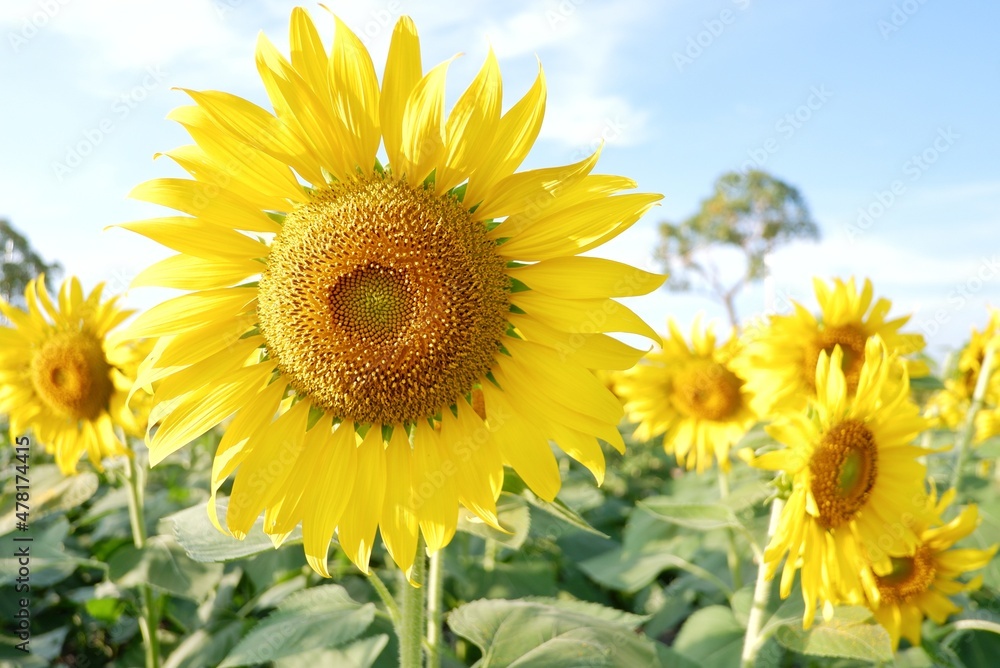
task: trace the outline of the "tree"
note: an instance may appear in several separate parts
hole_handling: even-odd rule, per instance
[[[0,296],[6,301],[19,301],[29,281],[44,271],[47,286],[51,288],[53,275],[62,269],[57,262],[47,263],[32,249],[26,237],[19,232],[6,220],[0,218]]]
[[[767,274],[766,258],[779,245],[797,239],[819,240],[820,232],[810,215],[806,203],[797,189],[763,171],[751,170],[747,172],[727,172],[715,181],[713,194],[702,201],[699,211],[679,224],[666,221],[660,224],[661,241],[655,254],[669,274],[666,288],[676,291],[691,291],[698,285],[723,303],[732,326],[739,327],[734,298],[745,285],[763,279]],[[726,286],[713,252],[726,247],[741,251],[744,261],[744,272],[731,284]]]

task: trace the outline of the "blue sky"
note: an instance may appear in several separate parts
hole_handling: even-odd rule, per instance
[[[931,0],[782,3],[732,0],[649,3],[582,0],[488,3],[329,0],[328,4],[364,39],[381,72],[392,24],[400,14],[412,15],[421,33],[425,68],[462,51],[448,73],[451,99],[471,80],[491,43],[500,57],[508,106],[529,87],[540,58],[549,82],[549,106],[541,137],[525,167],[539,167],[577,160],[603,137],[607,142],[598,170],[633,176],[642,190],[662,192],[666,199],[636,226],[597,253],[652,269],[657,222],[691,214],[721,172],[759,165],[801,189],[824,236],[819,244],[795,244],[776,253],[771,262],[779,304],[792,297],[813,306],[810,276],[872,277],[877,294],[894,299],[894,313],[914,313],[912,329],[923,332],[935,357],[966,339],[970,328],[986,322],[985,306],[1000,306],[1000,144],[996,123],[1000,61],[993,31],[1000,22],[1000,5],[984,2],[954,3]],[[132,186],[149,178],[179,174],[177,168],[153,155],[189,141],[165,115],[188,99],[173,87],[226,90],[267,105],[253,62],[254,41],[260,29],[285,49],[291,2],[238,0],[5,0],[0,7],[0,128],[0,215],[27,233],[34,246],[90,286],[104,280],[119,293],[142,268],[168,251],[123,230],[101,231],[106,225],[162,214],[159,208],[125,198]],[[699,309],[720,318],[723,310],[705,297],[663,291],[628,303],[661,330],[668,314],[687,324]],[[763,289],[746,290],[737,305],[744,318],[763,308]],[[166,297],[168,292],[136,288],[126,302],[140,309]],[[332,35],[332,19],[317,5],[306,5],[327,35]]]

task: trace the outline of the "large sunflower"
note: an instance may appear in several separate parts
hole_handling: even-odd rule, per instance
[[[102,458],[129,453],[116,432],[116,426],[128,434],[138,436],[146,429],[145,415],[142,410],[134,412],[127,407],[126,398],[133,384],[139,362],[149,350],[110,332],[133,313],[117,307],[117,296],[101,302],[103,283],[86,296],[76,277],[68,278],[60,287],[57,304],[51,299],[42,276],[28,284],[25,293],[26,311],[0,300],[0,310],[13,326],[0,329],[0,412],[10,415],[10,431],[19,434],[30,428],[41,445],[55,455],[55,461],[64,474],[73,474],[85,452],[94,466],[100,470]]]
[[[861,602],[863,583],[871,583],[875,573],[890,573],[891,557],[911,554],[919,541],[915,522],[925,513],[925,466],[917,460],[927,452],[910,444],[925,425],[916,405],[909,399],[909,384],[905,373],[901,380],[892,373],[895,361],[877,336],[867,342],[855,390],[849,392],[841,348],[837,345],[830,356],[821,351],[815,374],[817,395],[808,412],[790,415],[768,426],[766,431],[787,447],[761,455],[750,462],[758,468],[785,472],[792,479],[792,490],[764,556],[768,577],[772,577],[785,557],[781,583],[782,598],[789,594],[796,572],[800,571],[807,627],[812,622],[817,602]]]
[[[955,498],[955,490],[949,490],[939,500],[933,492],[928,497],[928,516],[919,520],[915,527],[919,536],[917,547],[911,555],[891,558],[892,571],[876,578],[866,591],[868,602],[878,622],[890,632],[894,650],[902,636],[915,646],[919,646],[921,639],[921,624],[925,616],[942,625],[950,615],[962,610],[947,597],[979,589],[983,578],[979,575],[967,583],[958,580],[963,574],[982,568],[990,561],[997,550],[997,545],[984,549],[951,549],[955,543],[969,535],[978,525],[978,511],[975,505],[966,506],[952,521],[942,524],[940,518]]]
[[[162,379],[153,400],[170,406],[149,442],[153,464],[235,413],[219,445],[211,485],[213,497],[235,471],[225,524],[235,537],[243,536],[263,511],[265,531],[279,541],[301,521],[308,562],[323,575],[333,531],[347,555],[365,572],[377,529],[396,564],[406,571],[413,563],[420,530],[431,552],[445,546],[454,534],[460,503],[494,527],[505,464],[512,466],[540,498],[553,499],[561,482],[550,439],[602,479],[605,465],[598,437],[623,450],[616,426],[623,408],[590,370],[629,368],[643,353],[604,334],[627,331],[656,339],[655,332],[612,297],[648,294],[663,278],[620,263],[578,255],[622,233],[662,196],[619,192],[636,187],[628,178],[593,174],[597,154],[572,165],[515,173],[539,133],[546,97],[542,73],[524,97],[501,115],[501,79],[493,52],[449,115],[443,115],[446,62],[423,74],[417,33],[409,17],[400,19],[394,29],[381,87],[365,46],[339,19],[329,54],[305,10],[292,11],[289,61],[262,35],[257,46],[257,65],[275,114],[227,93],[187,91],[196,104],[172,112],[196,143],[167,153],[194,178],[147,181],[131,195],[189,214],[123,225],[181,253],[149,268],[136,282],[195,290],[148,310],[133,325],[134,336],[167,336],[151,357],[142,381]],[[278,416],[278,405],[290,398],[291,408]],[[387,165],[376,157],[383,143]]]
[[[909,315],[886,321],[892,302],[881,297],[873,303],[873,285],[867,278],[859,294],[853,277],[846,282],[834,278],[832,287],[818,278],[814,278],[813,284],[820,310],[818,319],[800,303],[794,302],[794,314],[772,316],[766,325],[747,332],[745,353],[735,364],[746,376],[748,389],[754,394],[754,408],[761,416],[777,411],[794,411],[804,407],[807,397],[816,395],[815,374],[817,361],[822,352],[830,354],[838,344],[842,350],[843,370],[850,393],[857,387],[864,358],[866,341],[878,334],[890,351],[904,355],[917,352],[925,346],[920,334],[905,334],[898,331],[909,321]]]
[[[703,330],[698,320],[693,324],[690,347],[672,319],[668,323],[669,335],[663,339],[662,349],[648,354],[640,364],[622,373],[615,388],[625,401],[625,410],[630,420],[638,423],[635,433],[637,439],[646,441],[662,434],[665,451],[674,453],[679,463],[700,473],[710,466],[715,457],[723,471],[729,470],[729,448],[747,433],[758,419],[749,406],[750,398],[745,390],[743,380],[727,366],[736,352],[737,341],[732,339],[717,348],[715,335],[710,327]]]

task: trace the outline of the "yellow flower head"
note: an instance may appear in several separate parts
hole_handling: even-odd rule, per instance
[[[944,379],[945,387],[928,402],[927,412],[937,425],[955,430],[962,422],[970,407],[988,346],[997,348],[989,378],[985,381],[984,408],[976,417],[975,442],[979,443],[1000,433],[1000,310],[991,309],[988,324],[981,330],[973,329],[969,342],[961,351],[952,377]]]
[[[821,312],[818,318],[799,303],[794,303],[794,314],[772,316],[767,325],[749,334],[744,356],[735,364],[746,375],[748,388],[754,393],[754,409],[761,415],[801,409],[816,392],[815,377],[816,364],[822,353],[831,354],[835,346],[841,346],[843,370],[849,392],[853,392],[858,384],[865,355],[866,341],[878,334],[890,351],[903,355],[920,351],[925,345],[920,334],[904,334],[899,331],[909,320],[909,316],[886,320],[891,304],[888,299],[880,298],[873,303],[873,285],[867,278],[859,293],[853,277],[846,282],[835,278],[832,287],[817,277],[812,281]]]
[[[214,462],[212,497],[236,470],[225,521],[232,534],[243,537],[263,511],[265,529],[278,543],[301,521],[307,560],[323,576],[333,531],[350,560],[366,571],[377,530],[396,563],[406,571],[414,562],[419,530],[432,552],[452,540],[461,504],[493,526],[506,463],[542,498],[553,499],[561,483],[550,440],[602,478],[605,465],[598,437],[623,450],[616,426],[623,407],[590,370],[628,368],[643,354],[605,334],[627,331],[656,339],[655,332],[612,297],[646,294],[663,279],[627,265],[578,255],[620,234],[660,199],[661,195],[621,192],[636,187],[631,179],[592,173],[598,154],[568,166],[517,172],[539,132],[547,94],[541,71],[527,94],[502,115],[501,78],[493,52],[449,114],[444,115],[446,61],[424,74],[417,33],[409,17],[396,23],[381,85],[366,48],[339,19],[329,52],[307,12],[295,8],[291,18],[289,60],[262,35],[255,60],[275,113],[227,93],[187,91],[196,104],[172,112],[196,144],[168,152],[193,178],[155,180],[139,186],[132,195],[188,214],[123,225],[180,252],[144,272],[136,282],[193,290],[153,308],[134,322],[135,336],[163,336],[139,383],[162,378],[153,401],[170,406],[149,442],[153,464],[232,415]]]
[[[949,615],[962,611],[948,597],[964,592],[974,591],[981,586],[982,576],[977,576],[967,583],[957,579],[964,574],[985,567],[997,551],[997,544],[985,549],[951,549],[955,543],[969,535],[978,525],[978,509],[974,504],[966,507],[950,522],[942,524],[940,518],[956,496],[954,490],[949,490],[938,500],[933,492],[927,497],[928,517],[919,519],[915,526],[920,540],[912,554],[891,558],[891,571],[875,577],[866,590],[868,602],[880,624],[890,632],[894,650],[903,636],[914,646],[920,646],[922,622],[925,616],[942,625]]]
[[[54,452],[56,463],[64,474],[73,474],[84,452],[100,471],[102,458],[129,453],[116,432],[116,426],[133,435],[140,435],[146,428],[146,414],[141,410],[134,412],[126,406],[126,398],[135,378],[138,364],[149,349],[109,333],[133,313],[117,307],[117,296],[101,302],[103,283],[86,296],[76,277],[68,278],[60,288],[57,302],[53,302],[45,286],[44,276],[29,282],[25,293],[26,311],[0,300],[0,310],[13,326],[0,328],[0,412],[9,414],[12,433],[19,434],[30,428],[49,454]]]
[[[916,523],[925,512],[925,466],[916,460],[927,452],[909,444],[926,425],[910,398],[908,378],[896,379],[893,368],[895,361],[878,336],[867,341],[855,391],[849,391],[840,345],[829,355],[821,351],[815,374],[816,396],[807,412],[789,415],[769,426],[767,432],[787,447],[761,455],[750,463],[759,468],[785,472],[792,479],[792,491],[781,514],[778,527],[764,554],[770,578],[785,556],[781,585],[783,598],[790,592],[796,572],[800,571],[807,627],[812,621],[817,602],[861,602],[863,579],[872,579],[871,568],[888,573],[891,557],[911,554],[918,542]]]
[[[710,466],[715,458],[724,472],[729,469],[729,450],[757,421],[756,415],[749,408],[750,399],[742,379],[728,367],[737,343],[734,338],[717,348],[715,335],[711,328],[703,330],[698,320],[693,324],[690,347],[672,319],[668,323],[669,335],[663,339],[662,349],[650,353],[635,367],[622,373],[616,388],[625,401],[625,409],[629,419],[639,424],[634,435],[641,440],[649,440],[662,434],[665,451],[674,453],[679,463],[700,473]]]

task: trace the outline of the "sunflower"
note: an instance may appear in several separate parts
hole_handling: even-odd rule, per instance
[[[217,91],[187,91],[196,104],[172,112],[196,143],[167,153],[193,178],[155,180],[138,186],[131,195],[188,214],[122,225],[180,252],[146,270],[134,283],[193,290],[146,311],[131,327],[134,336],[166,336],[145,366],[140,384],[160,380],[153,402],[168,402],[149,444],[153,465],[232,415],[218,448],[211,482],[212,498],[235,471],[225,522],[232,535],[242,538],[263,511],[265,531],[278,543],[301,522],[308,562],[323,576],[334,530],[346,555],[366,573],[377,529],[391,557],[406,572],[413,564],[420,534],[431,552],[446,546],[455,532],[460,504],[497,528],[496,502],[509,464],[541,499],[553,499],[561,484],[551,440],[602,479],[605,464],[598,438],[625,449],[616,427],[623,408],[591,370],[628,368],[644,353],[605,334],[626,331],[656,340],[655,332],[614,298],[656,290],[664,278],[616,262],[577,255],[602,244],[634,224],[662,196],[620,192],[636,187],[630,178],[593,174],[597,153],[573,165],[517,172],[539,132],[547,93],[541,70],[526,95],[501,115],[501,77],[493,52],[447,116],[443,114],[447,61],[423,75],[417,31],[408,17],[395,24],[381,87],[366,47],[338,18],[329,54],[306,11],[292,11],[288,60],[262,35],[255,60],[275,114],[238,97]]]
[[[131,411],[126,404],[126,398],[133,384],[139,362],[150,349],[109,332],[133,314],[118,307],[116,296],[101,302],[103,284],[97,286],[89,295],[85,295],[77,278],[73,277],[63,282],[58,292],[58,303],[53,302],[46,288],[44,275],[28,283],[25,293],[26,311],[0,300],[0,310],[13,326],[0,328],[0,412],[10,415],[10,428],[13,433],[22,433],[30,428],[48,453],[54,453],[56,463],[65,475],[75,473],[77,464],[85,452],[97,470],[102,470],[102,459],[130,452],[116,433],[116,426],[129,435],[140,436],[146,428],[144,411]]]
[[[729,448],[747,433],[758,419],[749,406],[750,398],[740,377],[729,366],[737,344],[735,337],[719,347],[711,327],[703,330],[698,320],[693,324],[690,347],[673,319],[668,322],[669,335],[663,339],[662,349],[648,354],[640,364],[622,373],[615,388],[625,401],[626,414],[631,421],[638,423],[635,433],[636,438],[645,441],[661,435],[666,452],[674,453],[680,465],[702,472],[717,459],[722,470],[729,471]]]
[[[766,427],[769,434],[787,447],[758,456],[750,462],[758,468],[785,472],[792,480],[792,490],[764,555],[769,579],[774,575],[785,556],[780,590],[783,598],[789,594],[796,572],[801,571],[801,584],[806,607],[804,624],[811,625],[817,602],[861,602],[863,582],[872,582],[874,572],[889,573],[892,557],[912,554],[919,541],[915,521],[925,513],[925,466],[917,460],[927,452],[909,444],[926,425],[909,396],[908,376],[899,379],[893,374],[894,361],[878,336],[867,341],[855,391],[849,391],[841,347],[836,345],[831,355],[821,351],[815,375],[817,394],[808,412],[789,415]]]
[[[988,346],[1000,346],[1000,310],[991,309],[989,320],[982,330],[973,329],[969,342],[961,351],[952,377],[945,379],[943,389],[934,395],[928,403],[927,413],[938,427],[957,429],[962,423],[970,407]],[[1000,433],[1000,361],[995,351],[992,371],[986,382],[983,409],[975,417],[975,442],[979,443]]]
[[[928,518],[921,519],[915,527],[921,540],[911,555],[891,558],[891,571],[875,578],[874,585],[866,592],[868,602],[878,622],[890,632],[894,650],[898,645],[900,637],[905,637],[913,646],[919,646],[921,641],[921,624],[924,617],[928,617],[938,624],[943,624],[949,615],[962,611],[948,597],[976,590],[981,586],[983,576],[977,576],[967,583],[957,580],[963,574],[985,567],[997,551],[997,544],[985,549],[951,549],[955,543],[968,536],[979,525],[978,510],[974,504],[966,507],[951,521],[943,524],[940,519],[955,498],[955,490],[949,490],[939,500],[933,491],[927,498]]]
[[[808,397],[816,394],[815,378],[816,364],[822,352],[830,354],[837,345],[841,346],[844,374],[848,391],[853,392],[857,386],[864,360],[866,343],[871,336],[879,335],[889,350],[904,355],[923,350],[924,342],[922,335],[900,333],[910,316],[885,320],[892,304],[888,299],[880,298],[873,303],[873,285],[867,278],[859,294],[853,277],[846,282],[834,278],[832,287],[817,277],[812,281],[820,310],[820,318],[816,317],[801,304],[794,302],[794,313],[787,315],[775,315],[762,327],[748,332],[745,353],[735,364],[745,375],[748,387],[754,396],[754,408],[760,415],[802,409]],[[912,375],[926,374],[926,368],[918,363],[904,361]]]

